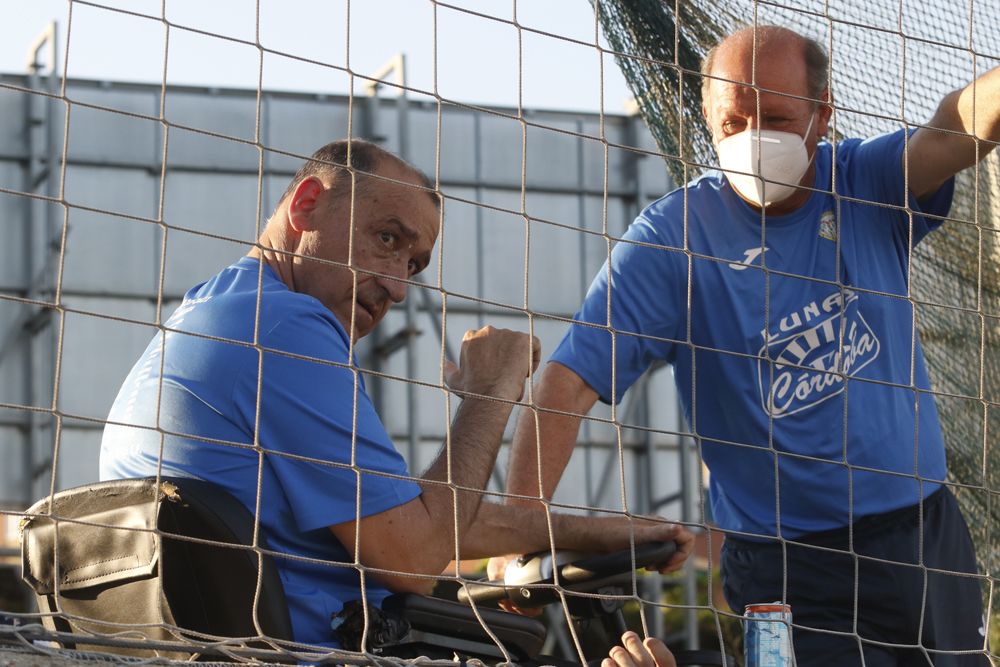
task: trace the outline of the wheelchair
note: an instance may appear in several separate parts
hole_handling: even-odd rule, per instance
[[[214,484],[194,479],[161,477],[103,482],[61,492],[28,508],[22,527],[22,576],[35,595],[48,640],[55,639],[64,649],[179,660],[344,663],[345,652],[317,660],[315,650],[295,643],[282,584],[263,532],[241,503]],[[331,622],[345,649],[374,656],[513,663],[521,665],[576,665],[580,662],[540,655],[548,630],[539,620],[491,608],[498,600],[509,600],[523,607],[538,607],[564,600],[576,632],[596,640],[603,653],[587,657],[597,664],[626,629],[621,608],[634,587],[633,569],[667,560],[675,545],[656,543],[617,553],[594,556],[557,552],[525,557],[509,569],[503,582],[466,583],[454,601],[411,594],[390,595],[379,609],[350,605]],[[676,654],[678,665],[734,665],[732,658],[713,651],[689,651]]]

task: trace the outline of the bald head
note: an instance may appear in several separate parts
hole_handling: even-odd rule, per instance
[[[368,188],[373,175],[384,176],[387,171],[394,168],[412,178],[427,194],[437,207],[441,206],[433,182],[421,171],[401,158],[373,143],[358,139],[334,141],[320,148],[308,159],[294,176],[279,201],[279,207],[292,195],[299,183],[310,177],[317,177],[329,186],[338,198],[349,197],[353,193],[357,194]]]
[[[818,101],[828,86],[828,58],[822,46],[814,40],[803,36],[789,29],[772,25],[757,25],[742,28],[731,34],[707,53],[701,68],[703,101],[708,101],[713,77],[756,84],[762,87],[763,69],[772,61],[782,61],[795,66],[784,68],[792,80],[786,80],[784,86],[778,90],[792,94],[799,94]]]

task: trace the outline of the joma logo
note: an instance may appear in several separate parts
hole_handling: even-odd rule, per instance
[[[765,252],[771,248],[765,247],[758,247],[760,246],[747,249],[744,253],[744,259],[737,263],[728,263],[729,268],[738,271],[742,271],[748,268]]]

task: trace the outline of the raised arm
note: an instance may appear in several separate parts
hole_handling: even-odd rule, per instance
[[[1000,68],[994,68],[968,85],[945,96],[931,120],[912,135],[905,156],[910,190],[918,199],[934,193],[947,180],[961,170],[974,165],[991,151],[1000,140]]]
[[[447,368],[445,374],[450,388],[465,396],[451,426],[449,446],[444,447],[423,478],[421,495],[409,502],[368,517],[331,526],[333,533],[349,552],[354,553],[356,538],[359,545],[357,558],[365,566],[382,570],[420,575],[438,575],[456,555],[455,531],[464,536],[475,518],[513,406],[522,394],[525,379],[531,375],[539,357],[538,341],[525,334],[488,327],[466,335],[462,348],[460,365]],[[427,593],[434,584],[432,579],[375,573],[375,577],[393,591]],[[453,486],[471,490],[453,490]]]
[[[523,409],[518,420],[511,450],[507,483],[507,493],[536,498],[551,498],[575,446],[582,417],[586,415],[597,401],[598,395],[582,378],[565,366],[556,362],[549,362],[532,394],[537,409]],[[511,504],[540,505],[529,500],[510,499]]]

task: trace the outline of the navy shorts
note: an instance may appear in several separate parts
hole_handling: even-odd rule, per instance
[[[776,542],[762,543],[728,538],[723,547],[721,565],[724,593],[731,608],[742,613],[746,604],[786,601],[791,606],[794,626],[793,641],[797,667],[865,665],[869,667],[907,666],[988,667],[981,587],[972,542],[955,498],[945,486],[924,500],[923,531],[917,506],[864,518],[853,526],[854,554],[850,552],[847,528],[814,534],[783,544]],[[923,566],[917,565],[921,532],[923,536]]]

